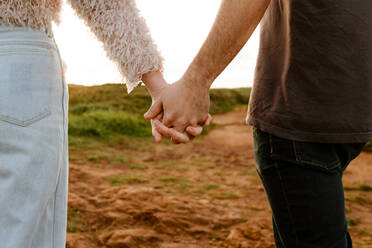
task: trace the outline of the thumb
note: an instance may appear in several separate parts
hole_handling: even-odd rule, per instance
[[[144,115],[144,118],[148,120],[150,120],[154,118],[159,114],[162,112],[162,101],[158,100],[159,101],[155,101],[150,108]]]

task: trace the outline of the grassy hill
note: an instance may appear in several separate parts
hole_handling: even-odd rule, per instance
[[[132,93],[128,95],[124,86],[117,84],[105,84],[107,85],[89,87],[74,85],[69,85],[70,100],[69,113],[69,142],[70,160],[76,163],[83,163],[87,161],[98,163],[105,161],[109,163],[121,163],[129,158],[117,155],[114,150],[149,150],[155,144],[152,139],[150,122],[144,119],[143,115],[151,105],[151,98],[144,87],[137,87]],[[215,114],[227,112],[240,105],[246,104],[249,100],[250,92],[250,88],[242,88],[240,89],[215,89],[211,90],[211,113]],[[214,123],[210,127],[203,129],[206,134],[210,129],[214,128]],[[164,143],[171,143],[168,139]]]
[[[151,98],[144,87],[137,87],[131,94],[127,94],[123,85],[113,84],[89,87],[73,85],[69,85],[70,95],[69,124],[69,136],[84,136],[102,138],[114,135],[121,135],[144,138],[151,137],[151,128],[149,122],[143,119],[143,115],[147,110],[151,104]],[[215,89],[211,90],[211,113],[215,114],[227,112],[240,105],[247,104],[249,100],[250,92],[250,88],[241,88],[239,89]]]

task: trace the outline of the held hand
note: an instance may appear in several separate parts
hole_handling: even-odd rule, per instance
[[[168,127],[174,128],[176,131],[183,132],[189,126],[193,127],[202,126],[206,123],[209,118],[208,112],[210,103],[209,95],[207,89],[192,88],[182,79],[161,91],[160,96],[145,115],[145,118],[150,120],[154,118],[163,111],[163,124]]]
[[[165,80],[162,73],[159,71],[154,71],[156,72],[151,72],[147,73],[142,76],[142,80],[146,86],[152,98],[152,103],[156,102],[158,98],[159,98],[162,91],[164,89],[169,86],[167,82]],[[162,118],[162,113],[159,113],[151,122],[152,130],[152,134],[154,138],[157,143],[161,143],[162,139],[162,135],[158,132],[153,123],[154,119],[161,120]]]
[[[184,133],[179,132],[171,128],[168,128],[162,123],[163,113],[161,113],[153,119],[151,121],[152,130],[152,134],[154,138],[157,143],[161,143],[162,141],[162,136],[167,137],[172,139],[174,143],[185,143],[189,142],[191,137],[194,136],[200,135],[202,131],[202,127],[200,131],[191,129],[190,134]]]
[[[166,127],[161,121],[161,118],[156,117],[155,119],[151,120],[153,131],[153,135],[154,133],[160,136],[162,136],[170,138],[175,144],[186,143],[188,142],[195,137],[201,135],[203,130],[203,127],[199,126],[194,127],[192,126],[188,126],[185,131],[185,132],[182,133],[175,130],[176,129]],[[204,126],[209,126],[212,120],[212,116],[208,114],[208,118]],[[161,142],[161,138],[160,140],[159,144]],[[158,116],[162,116],[162,113],[161,115]]]
[[[187,127],[185,132],[182,133],[175,130],[176,129],[166,127],[162,122],[163,113],[162,113],[158,115],[158,116],[151,120],[152,130],[152,135],[154,136],[155,140],[158,144],[162,142],[162,136],[166,137],[171,138],[174,144],[187,143],[192,139],[197,136],[201,135],[203,130],[203,127],[199,126],[195,127],[189,126]],[[209,126],[212,120],[212,116],[208,114],[208,118],[204,126]]]
[[[189,127],[188,133],[184,132],[185,133],[177,132],[176,130],[168,128],[162,123],[163,117],[163,112],[160,112],[156,117],[151,120],[152,132],[154,138],[157,143],[161,143],[162,139],[162,136],[164,136],[172,139],[174,143],[186,143],[192,138],[201,134],[203,128],[199,127]],[[144,75],[142,79],[149,91],[152,97],[153,105],[159,99],[163,90],[169,87],[160,71],[151,72]]]

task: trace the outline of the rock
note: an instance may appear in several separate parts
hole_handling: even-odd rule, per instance
[[[84,236],[84,235],[76,233],[68,233],[66,238],[66,248],[91,248],[91,245],[88,244],[88,242]]]
[[[138,244],[142,244],[152,242],[160,241],[161,239],[159,235],[151,229],[147,229],[137,228],[138,229],[117,230],[104,234],[100,235],[98,239],[99,239],[100,243],[107,246],[111,248],[133,248],[138,246]]]

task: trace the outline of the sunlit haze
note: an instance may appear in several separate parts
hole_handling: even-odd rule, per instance
[[[219,8],[220,0],[156,0],[136,0],[137,4],[151,31],[153,37],[165,59],[165,77],[170,82],[177,80],[184,72],[198,51],[207,36]],[[59,27],[54,26],[55,38],[59,46],[63,58],[68,67],[66,75],[68,83],[87,85],[94,85],[120,82],[120,76],[114,64],[108,60],[100,42],[94,36],[84,24],[75,14],[69,5],[65,4],[62,16],[62,22]],[[258,48],[258,34],[257,29],[251,39],[235,59],[214,83],[213,87],[244,87],[251,86]]]

